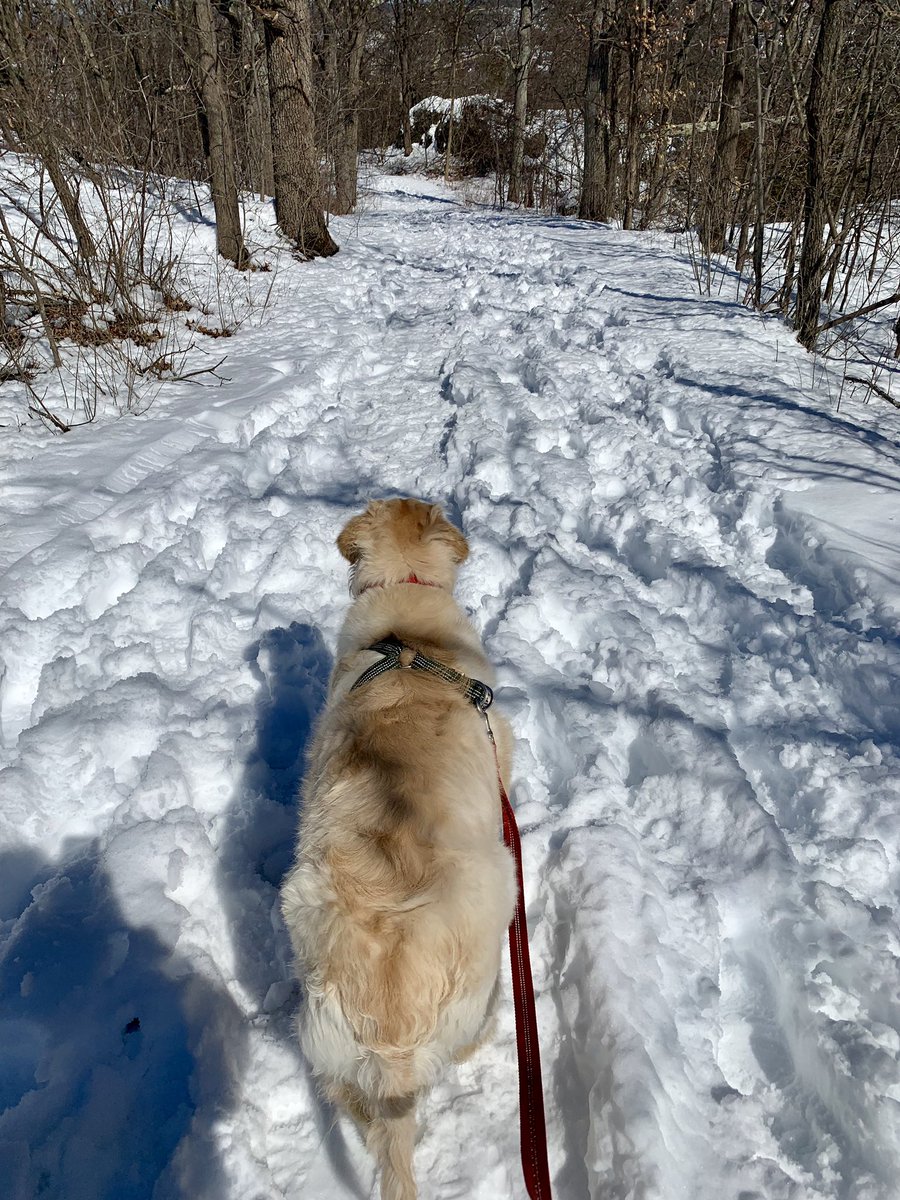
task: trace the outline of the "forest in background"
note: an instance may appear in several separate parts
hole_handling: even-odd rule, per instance
[[[215,209],[218,251],[239,270],[258,266],[244,245],[241,193],[274,198],[277,224],[302,259],[336,252],[327,217],[357,207],[359,154],[403,170],[488,178],[493,203],[690,234],[698,286],[711,291],[729,277],[746,303],[785,315],[808,350],[848,349],[859,380],[893,403],[891,360],[900,354],[900,318],[884,336],[900,295],[900,170],[900,0],[559,0],[313,0],[4,0],[0,18],[1,148],[37,164],[40,183],[28,198],[4,182],[0,208],[0,334],[7,357],[0,380],[26,376],[23,326],[38,322],[54,344],[98,302],[111,306],[123,337],[145,322],[151,304],[178,305],[170,261],[150,251],[153,193],[162,178],[209,182]],[[123,167],[134,181],[134,201],[124,208],[111,195]],[[866,318],[881,320],[874,341]]]

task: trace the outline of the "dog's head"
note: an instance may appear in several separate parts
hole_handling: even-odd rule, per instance
[[[464,537],[445,517],[440,505],[409,499],[371,501],[365,512],[351,519],[337,539],[338,550],[352,564],[351,593],[356,596],[367,588],[406,581],[412,576],[419,581],[452,590],[458,567],[468,555],[468,545]]]

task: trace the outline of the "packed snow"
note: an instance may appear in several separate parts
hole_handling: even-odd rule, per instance
[[[383,177],[361,215],[334,222],[342,252],[332,260],[280,266],[277,304],[230,339],[222,386],[169,385],[146,415],[85,426],[63,437],[4,430],[0,828],[0,1175],[7,1200],[335,1200],[373,1196],[374,1170],[352,1126],[318,1099],[291,1028],[298,1000],[276,890],[290,857],[304,753],[348,600],[346,567],[333,544],[340,527],[372,497],[399,494],[441,500],[472,544],[457,590],[499,668],[498,699],[518,735],[512,794],[523,836],[527,903],[543,1055],[551,1169],[558,1200],[896,1200],[900,1165],[900,786],[900,538],[900,449],[896,414],[843,402],[781,322],[697,291],[680,241],[572,221],[464,208],[437,182]],[[416,1167],[425,1199],[521,1198],[513,1010],[507,988],[495,1043],[453,1070],[422,1103]],[[180,233],[208,251],[212,230],[186,213]]]

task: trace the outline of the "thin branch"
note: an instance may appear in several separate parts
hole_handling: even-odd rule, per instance
[[[816,336],[837,326],[850,321],[858,317],[866,315],[881,308],[886,307],[900,300],[900,290],[888,297],[865,306],[849,314],[845,314],[831,320],[819,326],[816,332]]]
[[[846,381],[857,383],[867,387],[873,391],[882,398],[900,410],[900,401],[891,396],[890,393],[881,387],[872,380],[868,380],[861,377],[853,376],[848,374],[844,377]]]

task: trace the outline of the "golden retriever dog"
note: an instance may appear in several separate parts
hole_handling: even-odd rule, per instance
[[[414,651],[490,685],[493,675],[476,632],[453,598],[454,581],[469,546],[438,505],[398,498],[374,502],[343,529],[336,543],[351,569],[351,604],[341,632],[327,702],[310,747],[295,862],[283,885],[281,903],[306,992],[299,1020],[300,1043],[327,1097],[355,1117],[381,1170],[382,1200],[414,1200],[417,1194],[412,1168],[416,1101],[446,1064],[464,1057],[486,1037],[497,990],[502,943],[514,909],[516,888],[512,858],[502,843],[497,764],[483,718],[458,687],[421,670],[391,670],[351,690],[361,674],[384,657],[369,647],[390,634],[403,643],[406,666]],[[504,777],[509,766],[510,732],[501,717],[491,718]]]

